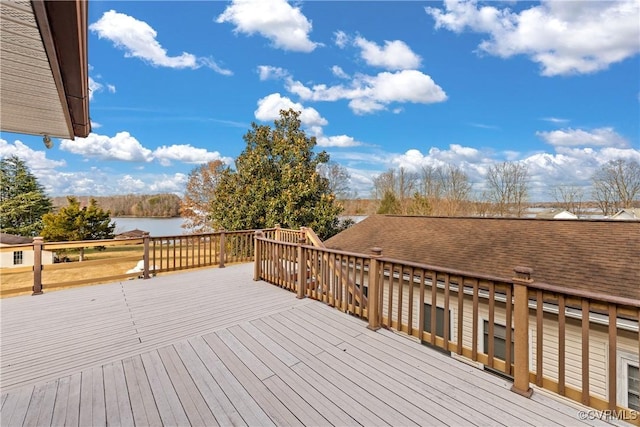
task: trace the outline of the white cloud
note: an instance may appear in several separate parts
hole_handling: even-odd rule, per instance
[[[227,6],[224,12],[217,17],[216,22],[221,23],[231,23],[235,25],[235,31],[251,35],[257,33],[272,41],[274,47],[288,51],[309,52],[313,51],[320,44],[311,41],[308,36],[312,29],[312,24],[302,13],[299,7],[293,7],[285,0],[233,0],[231,5]]]
[[[170,193],[181,194],[184,192],[188,178],[187,175],[180,173],[176,173],[173,175],[167,175],[155,176],[152,181],[147,184],[150,192],[155,193]]]
[[[136,57],[154,66],[181,69],[186,68],[195,69],[205,66],[223,75],[231,75],[232,71],[223,69],[212,58],[198,58],[193,54],[185,52],[177,56],[169,56],[166,49],[156,40],[157,32],[147,23],[125,14],[111,10],[104,13],[98,21],[90,25],[89,29],[97,34],[100,39],[105,38],[113,42],[115,46],[125,51],[125,57]]]
[[[200,164],[210,162],[208,161],[220,160],[227,164],[231,163],[231,159],[227,157],[222,157],[219,152],[210,152],[203,148],[197,148],[187,144],[178,144],[180,145],[163,146],[156,148],[153,152],[153,157],[160,162],[161,165],[166,166],[170,166],[173,161],[190,164]]]
[[[320,115],[318,111],[311,107],[304,107],[301,103],[296,103],[287,97],[283,97],[278,93],[274,93],[258,100],[258,107],[253,114],[259,121],[272,121],[280,118],[280,110],[287,110],[292,109],[301,112],[300,117],[300,121],[305,127],[324,126],[328,124],[328,121]]]
[[[362,143],[356,140],[352,137],[346,135],[328,136],[321,135],[317,137],[317,142],[318,146],[323,147],[352,147],[362,145]]]
[[[385,109],[390,103],[403,103],[407,102],[427,104],[446,101],[447,97],[446,93],[428,75],[416,70],[404,70],[391,73],[385,71],[374,76],[360,75],[355,75],[349,88],[342,85],[328,87],[323,84],[307,87],[301,82],[288,79],[286,85],[288,90],[304,100],[319,101],[334,101],[342,99],[350,100],[349,106],[357,114],[366,114]]]
[[[62,140],[60,148],[62,150],[88,157],[94,157],[106,160],[117,160],[135,162],[150,162],[153,158],[152,151],[142,146],[138,140],[125,131],[117,133],[115,136],[111,137],[94,133],[90,133],[88,137],[84,138],[77,138],[74,140]]]
[[[342,49],[346,47],[349,42],[349,36],[343,31],[338,31],[334,32],[334,41],[337,47],[341,48]]]
[[[265,65],[259,65],[258,68],[259,79],[262,81],[273,79],[277,79],[284,78],[289,76],[289,72],[285,69],[278,67],[271,66]]]
[[[334,65],[331,69],[332,72],[336,77],[344,79],[348,79],[349,77],[350,76],[346,73],[344,71],[340,66]]]
[[[122,194],[134,194],[142,192],[147,186],[144,181],[138,178],[135,178],[130,175],[125,175],[116,180],[119,191],[121,189]]]
[[[98,75],[95,79],[90,76],[88,77],[89,89],[89,99],[93,101],[95,94],[99,93],[105,90],[105,86],[109,93],[116,93],[116,89],[115,85],[108,83],[104,84],[96,80],[102,77]]]
[[[604,127],[587,131],[580,129],[567,129],[544,132],[543,130],[535,134],[548,143],[554,146],[592,147],[610,147],[625,148],[629,147],[629,142],[610,127]]]
[[[91,128],[93,129],[97,129],[103,126],[99,123],[92,120],[91,121]]]
[[[445,28],[458,33],[468,30],[475,32],[488,34],[489,38],[483,41],[478,47],[480,51],[504,58],[522,54],[541,65],[543,75],[548,76],[591,73],[606,69],[611,65],[636,55],[640,50],[640,26],[638,22],[640,14],[640,3],[636,0],[606,1],[580,1],[548,0],[517,13],[505,7],[479,6],[477,1],[446,0],[444,10],[432,7],[425,8],[426,12],[434,18],[436,28]]]
[[[328,122],[318,111],[311,107],[304,107],[302,104],[294,102],[287,97],[283,97],[278,93],[273,93],[263,98],[258,101],[258,107],[253,115],[260,121],[272,121],[280,118],[280,110],[287,110],[291,109],[301,112],[300,117],[301,124],[304,126],[309,134],[316,137],[317,145],[323,147],[350,147],[362,145],[352,137],[345,135],[329,136],[325,136],[323,132],[323,126],[327,126]]]
[[[399,40],[389,41],[385,41],[383,47],[362,37],[359,36],[354,39],[354,45],[361,49],[361,56],[368,65],[384,68],[390,70],[398,70],[415,69],[421,66],[421,57],[413,52],[405,42]]]
[[[373,178],[380,172],[392,167],[397,168],[402,167],[409,171],[419,171],[422,166],[439,166],[450,164],[460,167],[469,177],[475,189],[480,193],[484,188],[487,170],[492,165],[506,160],[524,163],[528,167],[531,190],[531,200],[551,200],[550,190],[557,185],[576,185],[583,188],[586,198],[590,198],[591,184],[591,177],[601,166],[610,161],[621,158],[640,162],[640,149],[610,147],[600,148],[591,148],[557,147],[556,153],[535,153],[527,156],[511,151],[502,153],[484,152],[474,148],[451,143],[448,149],[431,148],[424,153],[417,149],[410,149],[403,153],[381,153],[377,156],[357,157],[342,153],[341,158],[367,166],[368,169],[359,168],[360,173]]]
[[[208,57],[200,57],[197,62],[201,65],[211,69],[217,73],[226,76],[233,76],[233,71],[224,68],[220,65],[213,59]]]
[[[95,81],[90,75],[88,79],[89,87],[89,100],[93,100],[94,95],[99,92],[103,90],[103,86],[100,82]]]
[[[571,120],[567,119],[552,117],[548,117],[541,119],[550,123],[559,124],[567,123]]]
[[[63,160],[56,160],[48,159],[46,151],[33,150],[33,149],[17,139],[13,144],[1,138],[0,139],[0,158],[4,158],[12,156],[16,156],[23,160],[32,172],[41,171],[47,171],[59,167],[65,166],[66,162]]]

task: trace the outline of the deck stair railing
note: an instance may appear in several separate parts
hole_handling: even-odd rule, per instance
[[[496,277],[383,257],[381,248],[373,248],[370,254],[359,254],[329,249],[309,239],[307,230],[303,229],[305,237],[297,243],[277,241],[258,232],[256,236],[254,279],[267,281],[297,293],[298,297],[316,299],[340,310],[367,319],[369,328],[375,330],[381,327],[399,331],[446,352],[512,379],[513,391],[526,396],[531,396],[532,386],[546,389],[601,411],[605,415],[640,425],[640,414],[637,409],[637,387],[634,392],[628,366],[637,366],[640,349],[640,301],[632,299],[567,289],[535,281],[534,271],[525,267],[514,267],[513,277]]]

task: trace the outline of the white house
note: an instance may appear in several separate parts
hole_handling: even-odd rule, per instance
[[[640,208],[627,208],[621,210],[612,216],[611,215],[611,219],[620,220],[640,220]]]
[[[33,266],[34,262],[33,238],[26,237],[4,233],[0,233],[0,247],[15,246],[14,251],[4,251],[0,252],[0,268],[13,268]],[[54,255],[53,252],[42,250],[42,264],[53,264]]]
[[[541,219],[579,219],[576,215],[566,210],[558,209],[554,208],[540,212],[536,215],[536,218]]]

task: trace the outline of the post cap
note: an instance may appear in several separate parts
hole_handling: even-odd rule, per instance
[[[530,282],[534,281],[531,278],[533,271],[533,269],[528,267],[521,266],[517,266],[513,268],[514,274],[514,275],[513,279],[519,281]]]
[[[375,256],[381,256],[382,254],[382,248],[378,247],[372,247],[371,250],[372,255]]]

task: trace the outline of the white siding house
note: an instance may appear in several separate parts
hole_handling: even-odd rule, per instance
[[[34,262],[33,239],[26,237],[3,233],[0,233],[0,247],[15,246],[14,251],[4,251],[0,252],[0,268],[15,268],[33,266]],[[52,251],[42,251],[42,264],[53,264],[54,255]]]

